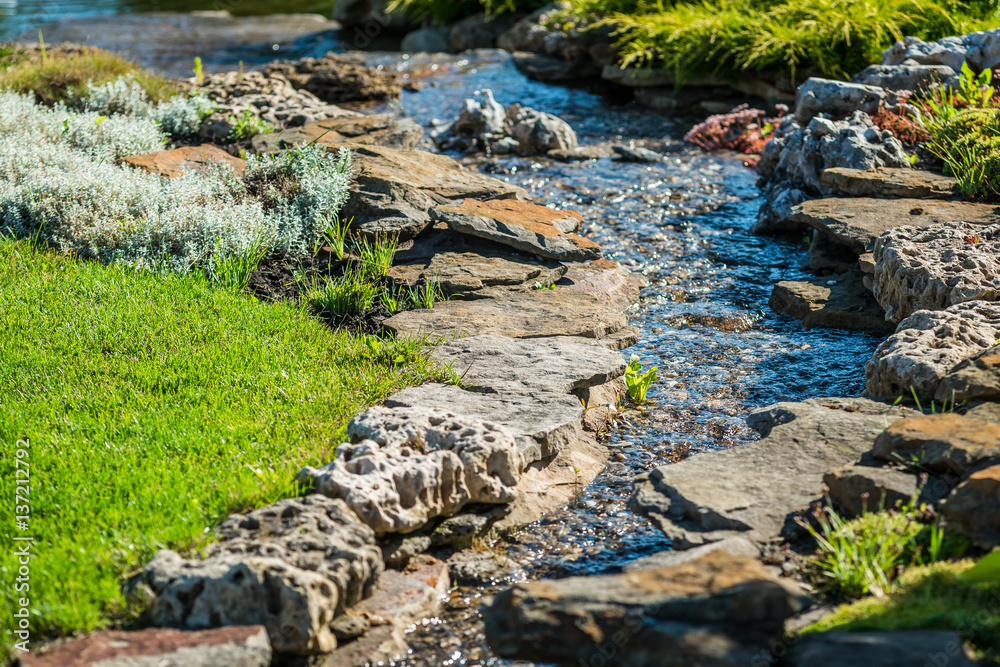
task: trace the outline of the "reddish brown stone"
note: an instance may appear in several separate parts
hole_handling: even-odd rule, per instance
[[[1000,465],[995,465],[985,469],[974,472],[952,492],[945,504],[944,513],[949,527],[970,536],[982,548],[988,550],[1000,545]]]
[[[993,459],[1000,460],[1000,425],[955,413],[942,414],[909,418],[895,422],[877,437],[872,454],[879,459],[897,463],[914,463],[934,472],[961,475],[986,461]]]
[[[217,163],[222,162],[228,163],[237,174],[242,174],[246,166],[246,161],[235,157],[221,149],[211,144],[203,144],[196,147],[184,147],[141,155],[129,156],[122,158],[123,162],[151,173],[160,174],[172,179],[178,177],[186,170],[203,173]]]

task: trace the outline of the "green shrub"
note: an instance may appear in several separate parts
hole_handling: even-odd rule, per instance
[[[459,0],[455,2],[443,0],[392,0],[388,11],[405,14],[414,21],[432,20],[440,25],[448,25],[468,16],[483,12],[489,17],[518,12],[529,13],[548,4],[545,0]]]
[[[324,286],[310,290],[307,294],[307,298],[314,313],[322,317],[333,319],[347,315],[357,314],[372,307],[380,293],[381,286],[370,281],[368,274],[362,270],[349,267],[342,276],[327,281]]]
[[[249,139],[260,134],[266,134],[274,132],[275,128],[269,123],[260,118],[257,114],[252,111],[247,109],[237,118],[230,133],[229,138],[235,140]]]

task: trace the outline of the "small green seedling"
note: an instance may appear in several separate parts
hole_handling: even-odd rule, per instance
[[[200,57],[195,57],[194,62],[194,66],[193,73],[197,82],[199,86],[204,84],[204,73],[202,61]]]
[[[625,374],[625,380],[629,396],[633,403],[637,404],[642,404],[647,402],[647,394],[650,387],[657,379],[656,371],[659,368],[655,366],[642,373],[642,365],[638,356],[633,354],[630,358]]]

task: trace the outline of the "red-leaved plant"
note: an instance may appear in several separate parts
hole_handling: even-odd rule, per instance
[[[695,126],[685,135],[684,139],[699,146],[707,151],[726,149],[748,154],[760,153],[764,146],[773,136],[774,129],[788,110],[787,105],[777,104],[778,116],[773,118],[765,118],[766,112],[759,109],[752,109],[746,104],[741,104],[726,114],[712,115],[703,122]]]

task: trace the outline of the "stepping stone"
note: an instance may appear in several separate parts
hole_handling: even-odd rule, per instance
[[[134,167],[140,168],[150,173],[163,175],[171,179],[179,177],[186,171],[204,173],[220,162],[229,164],[237,175],[242,174],[246,166],[246,161],[231,155],[225,151],[211,144],[204,144],[194,147],[184,147],[141,155],[123,157],[121,161]]]
[[[302,143],[313,143],[334,148],[349,144],[377,145],[406,150],[413,150],[424,136],[424,129],[411,119],[398,119],[386,114],[368,116],[328,118],[278,132],[258,135],[253,138],[252,145],[254,151],[267,154],[274,153]]]
[[[1000,207],[989,204],[913,199],[831,198],[809,200],[793,207],[789,222],[807,224],[822,230],[851,247],[858,254],[871,251],[877,238],[887,230],[905,225],[923,228],[936,224],[963,221],[979,225],[1000,222]]]
[[[135,667],[158,665],[182,665],[186,667],[214,667],[221,665],[236,667],[266,667],[271,664],[272,650],[265,627],[259,625],[235,625],[204,630],[182,630],[170,628],[151,628],[134,631],[102,631],[79,638],[62,641],[20,655],[18,664],[24,667],[89,667],[94,664],[103,667]]]
[[[942,474],[961,476],[978,466],[990,462],[1000,462],[1000,425],[953,413],[921,416],[895,422],[879,435],[874,444],[872,454],[875,458],[894,463],[917,462],[923,469]]]
[[[401,312],[386,320],[383,326],[401,335],[428,335],[454,339],[462,335],[469,336],[491,334],[517,338],[531,338],[555,336],[573,336],[595,339],[606,339],[626,326],[626,317],[589,294],[557,288],[553,290],[533,290],[522,293],[512,293],[503,297],[464,301],[453,300],[436,303],[432,309],[421,309]]]
[[[502,198],[527,199],[527,193],[522,189],[466,168],[447,156],[420,151],[403,150],[380,146],[359,146],[352,146],[352,156],[356,179],[350,197],[341,212],[343,219],[353,219],[351,229],[367,235],[380,234],[398,234],[400,240],[412,239],[431,225],[430,209],[457,199],[471,198],[492,199]]]
[[[582,215],[575,211],[560,211],[531,203],[509,199],[482,201],[466,198],[462,204],[435,207],[430,213],[433,219],[445,222],[455,231],[503,244],[524,252],[559,261],[584,261],[601,258],[603,252],[599,245],[590,240],[572,233],[577,230],[582,222]]]
[[[940,660],[939,664],[949,667],[972,667],[976,664],[966,654],[963,648],[963,639],[957,632],[917,630],[913,631],[878,632],[827,632],[802,635],[782,659],[781,664],[785,667],[912,667],[929,665]]]
[[[623,311],[639,301],[640,291],[646,284],[646,280],[640,275],[631,272],[613,260],[601,259],[588,262],[570,264],[566,273],[559,282],[559,288],[584,292],[592,295],[616,310]]]
[[[862,170],[843,167],[825,169],[821,175],[821,185],[843,195],[855,197],[882,197],[918,199],[927,198],[950,198],[958,193],[958,184],[954,178],[926,171],[907,168],[883,168],[871,170]]]
[[[558,394],[568,394],[575,391],[604,384],[624,375],[626,364],[621,354],[587,343],[585,339],[550,338],[530,339],[516,339],[492,335],[483,335],[462,338],[434,349],[431,359],[442,365],[448,365],[476,390],[506,395],[518,393],[542,392]]]
[[[851,272],[835,276],[820,277],[798,281],[782,281],[776,284],[769,300],[769,306],[775,311],[787,314],[801,321],[806,329],[815,327],[888,332],[895,331],[895,325],[885,320],[884,312],[863,282],[861,272]]]
[[[989,551],[1000,544],[1000,465],[994,465],[985,469],[974,472],[956,488],[946,501],[943,511],[949,527],[965,534],[973,539],[980,548]]]
[[[793,540],[804,534],[792,518],[822,496],[823,475],[832,468],[852,463],[870,449],[877,435],[890,423],[917,412],[862,398],[812,399],[799,403],[779,403],[751,414],[747,422],[764,436],[760,441],[730,449],[699,454],[639,476],[634,483],[630,507],[638,513],[651,519],[672,541],[675,548],[683,549],[737,535],[758,543]]]
[[[993,346],[961,362],[943,377],[937,388],[936,398],[941,401],[1000,401],[1000,346]]]

